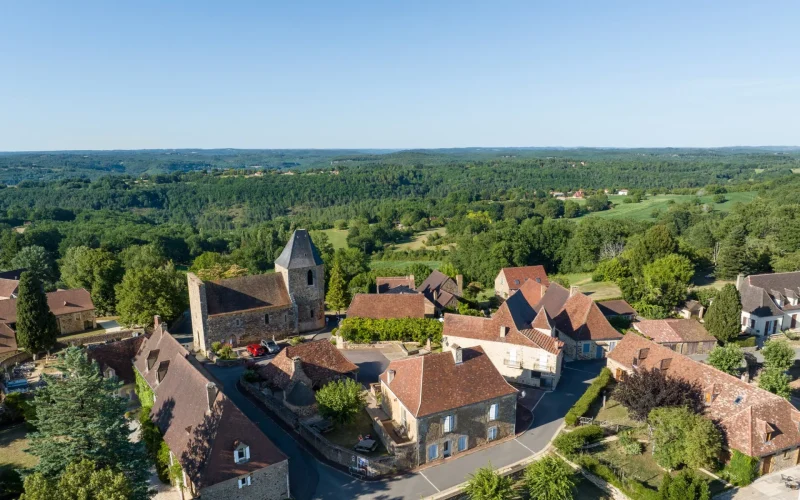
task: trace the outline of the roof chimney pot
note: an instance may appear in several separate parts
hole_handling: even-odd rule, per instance
[[[218,393],[218,390],[216,384],[212,382],[208,382],[206,385],[207,395],[207,410],[210,412],[212,409],[216,398]]]

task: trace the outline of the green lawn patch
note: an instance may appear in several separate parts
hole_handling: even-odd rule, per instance
[[[591,273],[572,273],[562,275],[562,276],[569,280],[570,286],[578,286],[580,291],[590,296],[593,300],[598,301],[619,298],[623,295],[615,282],[594,282],[591,277]]]
[[[671,200],[677,203],[693,201],[698,196],[691,195],[683,195],[667,194],[665,195],[648,195],[646,199],[638,203],[623,203],[626,196],[612,195],[608,197],[612,204],[612,208],[604,211],[588,213],[585,217],[629,218],[640,220],[655,220],[652,215],[654,209],[666,211]],[[725,212],[730,211],[736,202],[749,202],[756,198],[758,192],[737,192],[725,194],[726,202],[719,204],[713,203],[713,195],[699,196],[700,202],[712,205],[714,210]]]
[[[610,442],[592,449],[592,455],[603,463],[618,471],[618,475],[634,479],[654,489],[657,489],[666,471],[657,464],[652,455],[652,446],[648,443],[644,448],[644,452],[639,455],[626,455],[623,451],[620,445],[616,442]]]
[[[344,448],[352,450],[359,441],[358,436],[365,437],[370,434],[378,443],[378,447],[374,452],[368,453],[358,452],[371,457],[387,455],[387,452],[380,440],[376,435],[372,426],[372,422],[366,410],[358,413],[355,419],[351,423],[344,425],[336,424],[334,429],[323,436],[331,442]]]
[[[403,268],[418,263],[426,265],[432,269],[438,269],[442,263],[441,261],[405,261],[383,260],[374,260],[369,263],[371,269],[378,270],[386,268]]]
[[[427,246],[425,243],[428,237],[437,232],[440,236],[444,236],[448,233],[445,227],[441,227],[420,232],[415,234],[410,241],[405,242],[395,245],[396,250],[409,250],[432,249],[436,249],[436,246]],[[449,248],[450,244],[443,247]]]
[[[35,466],[38,462],[38,458],[24,451],[28,447],[27,430],[24,423],[0,429],[0,468],[7,466],[14,468],[27,468]]]
[[[327,234],[329,241],[335,250],[341,248],[347,248],[347,240],[348,230],[334,229],[327,229],[320,232]]]
[[[628,411],[624,406],[612,398],[608,398],[605,407],[602,406],[602,397],[599,397],[594,404],[588,415],[593,416],[599,421],[603,421],[630,427],[637,427],[643,424],[630,418]]]

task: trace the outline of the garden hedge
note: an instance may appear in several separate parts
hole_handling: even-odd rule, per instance
[[[416,318],[381,319],[359,318],[348,318],[343,320],[337,332],[344,340],[357,343],[367,343],[381,341],[415,341],[423,344],[429,337],[433,343],[441,343],[442,337],[442,323],[434,319]]]
[[[579,418],[586,414],[595,400],[599,397],[603,389],[609,384],[612,379],[612,372],[607,368],[603,368],[600,374],[585,391],[584,393],[568,412],[565,417],[565,421],[567,425],[573,426],[577,425]]]
[[[601,440],[604,435],[603,429],[596,425],[589,425],[580,427],[570,432],[564,432],[555,439],[553,443],[558,450],[568,456],[572,456],[586,445]]]

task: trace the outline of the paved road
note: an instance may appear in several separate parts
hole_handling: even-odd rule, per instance
[[[417,472],[378,482],[362,482],[353,479],[348,475],[319,462],[286,432],[266,415],[237,389],[236,383],[243,370],[241,366],[226,368],[219,368],[209,365],[210,372],[223,384],[226,393],[240,408],[290,458],[290,480],[293,497],[299,500],[355,498],[362,499],[393,500],[421,498],[461,483],[476,469],[490,463],[495,468],[509,465],[545,448],[561,424],[565,413],[583,392],[591,379],[595,377],[605,363],[601,360],[566,364],[557,390],[540,397],[534,411],[534,423],[530,429],[517,438]]]

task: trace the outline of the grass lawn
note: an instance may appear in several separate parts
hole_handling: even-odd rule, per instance
[[[347,230],[333,229],[327,229],[320,231],[327,235],[331,244],[335,250],[341,248],[346,248],[347,244],[346,240],[348,232]]]
[[[602,408],[602,396],[594,404],[591,410],[590,410],[597,420],[609,422],[631,427],[637,427],[643,424],[630,418],[627,409],[614,399],[610,398],[606,401],[606,406]]]
[[[352,450],[358,442],[358,435],[362,436],[371,435],[378,443],[378,447],[374,452],[361,454],[372,457],[387,455],[387,451],[375,434],[370,418],[365,409],[359,413],[352,423],[345,425],[341,425],[337,424],[334,429],[324,435],[329,441],[344,448]]]
[[[618,286],[612,282],[592,282],[591,273],[572,273],[562,275],[568,279],[571,285],[578,286],[580,291],[590,296],[593,300],[598,301],[615,298],[619,298],[622,294]]]
[[[424,245],[427,237],[435,233],[437,233],[442,236],[446,236],[447,232],[446,227],[442,227],[420,232],[413,236],[410,241],[405,242],[395,245],[395,250],[408,250],[431,249],[435,249],[435,246],[430,246]],[[451,245],[447,245],[448,248]]]
[[[25,424],[19,424],[13,426],[0,429],[0,468],[8,466],[12,468],[27,468],[35,466],[38,462],[37,458],[23,451],[28,447],[27,432]]]
[[[598,447],[592,454],[602,462],[607,464],[618,470],[626,476],[637,480],[647,485],[652,488],[657,489],[661,482],[663,476],[666,472],[656,463],[652,455],[652,447],[648,443],[643,454],[630,456],[625,454],[617,442],[611,442]]]
[[[437,269],[441,266],[442,262],[440,261],[371,261],[369,265],[371,269],[378,270],[388,268],[404,268],[411,265],[418,263],[426,265],[432,269]]]
[[[698,197],[691,195],[680,195],[668,194],[666,195],[650,195],[644,200],[639,203],[624,203],[625,196],[610,195],[609,199],[612,203],[612,209],[599,212],[594,212],[584,216],[588,217],[629,218],[641,220],[653,220],[652,215],[653,210],[657,208],[666,212],[670,200],[679,203],[693,200]],[[701,202],[713,205],[714,210],[725,212],[730,211],[735,202],[749,202],[756,198],[757,192],[738,192],[725,194],[726,202],[717,205],[713,201],[713,194],[699,197]]]

